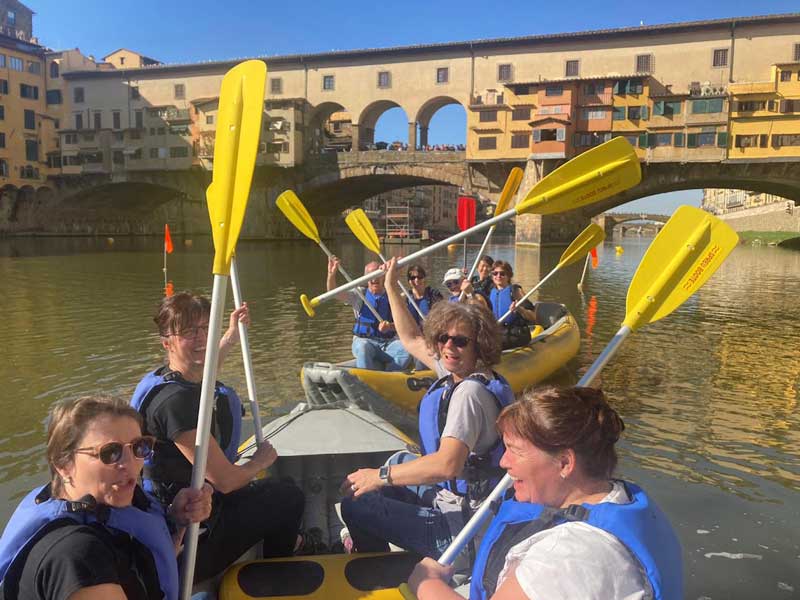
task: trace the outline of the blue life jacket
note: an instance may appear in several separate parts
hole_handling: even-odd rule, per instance
[[[509,309],[513,300],[512,292],[515,286],[510,285],[502,289],[492,288],[490,295],[491,308],[496,319],[498,319],[506,313]],[[502,324],[503,327],[511,327],[526,326],[527,322],[519,313],[515,311],[504,320]]]
[[[460,292],[459,294],[451,295],[448,297],[448,301],[451,302],[458,302],[460,297]]]
[[[385,332],[380,332],[378,328],[379,322],[362,301],[353,329],[353,334],[360,337],[370,337],[388,339],[394,338],[396,334],[393,330]],[[368,289],[363,293],[368,303],[373,306],[384,321],[393,321],[387,293],[375,297]]]
[[[146,375],[137,386],[129,403],[142,415],[146,424],[146,414],[151,402],[162,388],[168,385],[180,385],[200,390],[198,384],[189,383],[182,378],[179,373],[162,367]],[[212,434],[221,446],[225,455],[231,463],[235,463],[238,456],[238,449],[241,439],[243,409],[241,401],[233,389],[217,381],[215,389],[215,401],[221,396],[227,397],[228,405],[232,419],[232,429],[226,445],[222,447],[221,442],[225,437],[224,432],[214,431],[216,424],[212,422]],[[158,459],[156,450],[151,457],[145,460],[143,475],[143,482],[145,490],[153,492],[155,487],[150,473],[157,472],[161,466]]]
[[[562,509],[556,509],[537,504],[507,500],[501,504],[498,512],[485,533],[478,551],[471,578],[470,600],[485,600],[495,594],[498,577],[505,564],[505,558],[512,547],[539,532],[570,521],[583,521],[616,537],[640,563],[653,590],[655,600],[683,600],[683,575],[680,543],[666,516],[641,488],[628,482],[623,482],[632,500],[629,504],[604,503],[575,505]]]
[[[5,597],[15,599],[24,565],[30,552],[37,542],[48,533],[61,527],[73,525],[92,525],[96,527],[103,527],[111,532],[118,531],[125,532],[149,550],[157,570],[158,584],[166,600],[177,600],[179,593],[179,577],[174,545],[160,503],[148,495],[140,488],[136,487],[132,506],[117,508],[83,502],[73,502],[52,498],[49,484],[33,490],[21,501],[10,519],[0,540],[0,579]]]
[[[442,298],[441,294],[437,291],[428,286],[427,286],[424,291],[422,298],[414,299],[422,314],[427,316],[433,304]],[[410,312],[419,326],[422,322],[422,319],[418,313],[414,308],[410,300],[407,300],[409,312]]]
[[[505,472],[498,466],[505,449],[502,438],[498,438],[497,442],[482,456],[471,451],[462,474],[463,479],[457,479],[441,483],[442,487],[473,500],[481,500],[488,495]],[[452,394],[461,382],[454,385],[450,374],[437,380],[428,390],[419,405],[419,429],[423,456],[438,451],[445,425]],[[479,381],[492,394],[500,410],[514,401],[513,391],[507,381],[499,374],[493,372],[494,378],[490,380],[481,374],[473,374],[463,380]]]

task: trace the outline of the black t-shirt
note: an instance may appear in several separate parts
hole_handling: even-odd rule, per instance
[[[160,600],[163,595],[158,585],[157,572],[152,556],[144,546],[124,532],[113,533],[99,525],[69,524],[46,533],[30,550],[19,579],[18,600],[66,600],[70,595],[83,588],[106,584],[120,585],[129,600]]]
[[[188,382],[180,378],[180,383],[164,385],[147,404],[144,417],[146,433],[157,437],[157,442],[153,460],[154,468],[146,474],[157,483],[170,488],[170,492],[165,499],[157,489],[161,502],[170,502],[177,490],[190,484],[191,479],[192,465],[175,445],[174,440],[182,433],[196,429],[200,405],[201,385]],[[227,397],[217,394],[212,419],[212,435],[223,449],[229,444],[233,429],[233,417]],[[165,367],[157,372],[161,374],[168,371]]]

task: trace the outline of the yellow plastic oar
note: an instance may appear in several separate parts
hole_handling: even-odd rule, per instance
[[[629,287],[626,305],[626,316],[621,328],[577,384],[579,386],[589,386],[632,331],[670,314],[704,284],[738,243],[738,236],[727,224],[698,208],[687,206],[680,206],[653,241],[641,262]],[[490,513],[494,503],[500,500],[513,481],[507,473],[438,560],[443,565],[451,564],[477,532]],[[399,589],[405,598],[415,597],[404,583]]]
[[[582,231],[568,247],[562,255],[557,265],[542,279],[530,290],[515,303],[517,307],[538,289],[552,276],[562,268],[579,260],[605,239],[605,231],[599,226],[593,223]],[[513,311],[509,310],[498,319],[498,323],[502,323]]]
[[[220,93],[212,182],[207,191],[207,201],[215,250],[212,272],[214,276],[208,335],[207,340],[191,482],[191,488],[199,490],[204,483],[218,359],[218,350],[228,277],[232,258],[244,218],[249,195],[261,127],[266,76],[266,65],[263,61],[251,60],[237,65],[223,77]],[[189,525],[185,538],[185,547],[182,562],[181,599],[190,600],[196,555],[199,524],[194,523]]]
[[[522,169],[518,167],[514,167],[509,174],[496,206],[494,215],[497,216],[505,212],[511,200],[517,192],[522,182],[524,173]],[[477,267],[483,255],[493,233],[497,225],[492,225],[487,232],[484,240],[476,256],[472,266],[467,276],[467,280],[471,281]],[[464,296],[463,290],[459,296],[459,300],[462,300]]]
[[[345,221],[351,231],[364,246],[377,255],[385,264],[386,260],[382,254],[380,242],[376,232],[365,212],[360,207],[350,212],[345,219]],[[410,303],[418,314],[423,321],[425,317],[410,291],[406,289],[402,282],[398,280],[398,284]]]
[[[292,224],[304,235],[315,242],[321,248],[329,259],[334,256],[320,238],[315,222],[295,192],[290,189],[279,195],[276,201],[276,205]],[[379,322],[385,321],[376,309],[366,299],[360,288],[355,287],[355,292],[367,308]],[[344,278],[350,283],[353,279],[340,263],[338,269]],[[371,274],[365,279],[371,279],[375,274]]]
[[[641,178],[640,164],[633,148],[623,137],[617,137],[578,156],[543,178],[514,208],[399,260],[398,266],[409,264],[422,256],[443,248],[476,232],[484,230],[512,217],[525,213],[550,214],[576,209],[614,195],[637,184]],[[366,275],[340,287],[317,296],[309,300],[305,294],[301,295],[301,302],[308,315],[314,317],[314,307],[342,292],[364,283],[370,278]]]

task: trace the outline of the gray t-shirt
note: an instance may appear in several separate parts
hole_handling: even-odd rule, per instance
[[[494,424],[500,412],[496,398],[478,381],[467,380],[460,383],[452,394],[442,437],[452,437],[464,443],[471,451],[479,454],[487,452],[496,442],[499,437]],[[462,506],[464,498],[443,488],[437,494],[433,506],[445,513],[453,537],[463,528]],[[436,372],[439,377],[447,376],[449,372],[436,361]],[[471,507],[474,511],[480,506],[480,502],[471,501]],[[485,376],[492,378],[491,372],[480,372]]]

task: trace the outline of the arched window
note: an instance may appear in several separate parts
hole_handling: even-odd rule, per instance
[[[59,64],[55,61],[50,64],[50,77],[54,79],[59,77]]]

